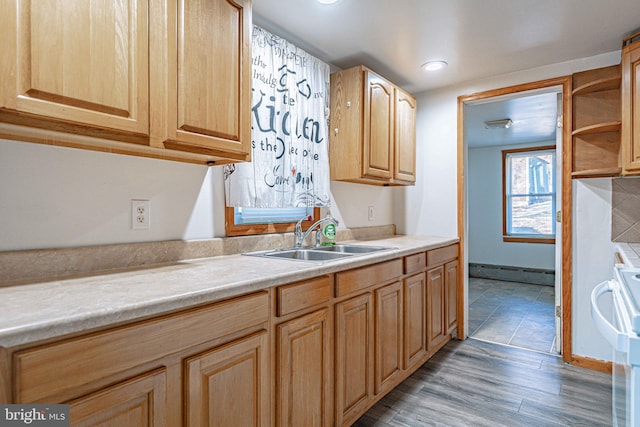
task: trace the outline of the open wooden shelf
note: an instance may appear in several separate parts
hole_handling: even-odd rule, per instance
[[[607,132],[611,132],[620,131],[621,127],[621,121],[613,121],[609,122],[599,123],[573,130],[572,135],[574,136]]]
[[[621,65],[617,65],[577,73],[573,74],[572,109],[573,114],[572,129],[572,178],[604,177],[617,176],[621,175],[620,154],[621,130],[622,126],[621,117]]]
[[[621,82],[621,75],[617,73],[617,75],[600,79],[590,82],[584,84],[578,87],[574,88],[572,93],[575,97],[575,95],[583,95],[589,93],[608,90],[616,89],[620,88]]]
[[[597,169],[581,170],[572,172],[572,178],[577,178],[600,177],[606,177],[619,176],[621,172],[621,168],[618,167],[614,168],[607,168]]]

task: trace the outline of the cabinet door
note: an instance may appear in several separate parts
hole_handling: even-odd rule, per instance
[[[409,369],[421,361],[427,355],[427,297],[426,278],[425,273],[420,273],[404,280],[404,368]]]
[[[284,323],[278,326],[277,351],[277,404],[276,425],[281,426],[330,426],[332,421],[330,410],[332,366],[328,309],[324,309]]]
[[[164,371],[158,371],[111,387],[88,396],[69,402],[70,421],[73,426],[84,426],[116,427],[129,426],[133,427],[152,426],[166,426],[167,417],[165,404],[166,400],[166,375]]]
[[[445,338],[444,299],[445,288],[444,277],[444,267],[440,266],[431,270],[427,271],[427,290],[428,312],[427,345],[430,352],[442,342]]]
[[[402,369],[403,339],[403,310],[402,287],[401,282],[396,282],[375,291],[375,394],[385,392],[395,386]]]
[[[385,80],[370,71],[366,71],[365,101],[364,116],[364,149],[363,176],[368,177],[388,179],[393,178],[393,154],[394,132],[394,87]]]
[[[336,325],[335,346],[336,356],[335,381],[336,393],[336,425],[342,425],[354,420],[366,406],[372,397],[373,389],[372,379],[373,375],[373,325],[371,295],[368,293],[337,304],[335,308]]]
[[[0,70],[4,80],[0,87],[0,106],[5,109],[60,121],[143,134],[149,134],[148,105],[148,55],[147,0],[22,0],[3,3],[3,35],[0,47],[4,54]]]
[[[168,112],[168,139],[165,146],[199,152],[234,156],[245,161],[250,152],[251,126],[251,32],[252,24],[250,0],[178,0],[176,10],[168,10],[176,32],[170,31],[170,42],[169,58],[176,62],[169,61]]]
[[[623,174],[640,174],[640,168],[640,62],[640,42],[637,42],[624,48],[622,58],[622,82],[621,86],[622,108],[622,124],[621,149],[623,168]]]
[[[244,338],[187,360],[185,373],[186,389],[186,417],[188,426],[215,426],[222,427],[234,425],[243,426],[265,426],[269,424],[269,391],[270,383],[268,375],[268,343],[266,331]]]
[[[395,156],[394,179],[409,182],[415,182],[416,176],[415,170],[416,166],[416,100],[412,96],[397,87],[395,93]]]
[[[446,321],[446,333],[449,334],[457,327],[457,293],[458,271],[458,260],[447,263],[445,266],[445,281]]]

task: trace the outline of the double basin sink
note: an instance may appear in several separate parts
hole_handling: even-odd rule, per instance
[[[268,258],[272,258],[318,262],[325,262],[343,259],[359,255],[363,255],[391,249],[387,247],[359,245],[345,244],[336,244],[338,245],[295,248],[248,253],[244,255],[256,256]]]

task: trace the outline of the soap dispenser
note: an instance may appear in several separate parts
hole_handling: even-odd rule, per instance
[[[322,230],[320,238],[321,238],[321,246],[331,246],[335,245],[336,233],[336,227],[335,223],[331,222],[326,222]],[[327,218],[331,218],[331,216],[327,214]]]

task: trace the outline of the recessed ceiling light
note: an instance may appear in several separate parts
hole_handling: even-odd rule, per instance
[[[327,5],[336,3],[339,0],[316,0],[320,3],[323,4],[327,4]]]
[[[444,61],[439,60],[435,61],[431,61],[427,62],[422,65],[422,68],[427,71],[436,71],[445,68],[448,64]]]

